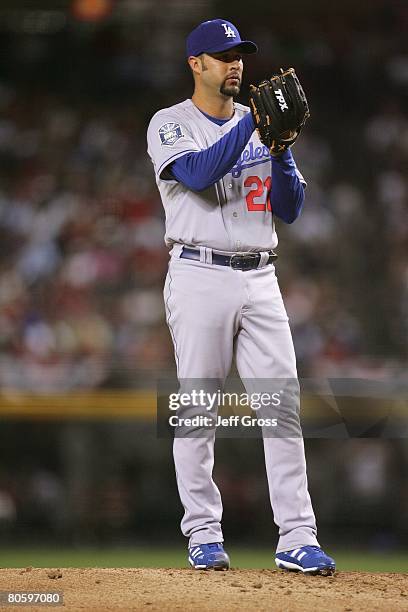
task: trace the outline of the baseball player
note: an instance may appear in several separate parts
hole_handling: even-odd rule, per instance
[[[173,341],[179,381],[198,379],[223,386],[234,358],[240,376],[247,390],[258,380],[274,379],[297,380],[295,354],[287,316],[275,273],[273,250],[278,242],[274,222],[275,216],[290,224],[297,218],[303,206],[305,181],[297,168],[289,146],[272,151],[260,141],[250,109],[233,101],[240,91],[243,71],[243,55],[258,51],[254,42],[242,40],[236,27],[227,20],[215,19],[199,24],[187,37],[187,60],[194,79],[194,92],[191,98],[155,113],[148,127],[148,149],[166,215],[166,243],[171,255],[164,291],[167,321]],[[316,524],[308,489],[302,436],[276,437],[264,435],[263,440],[270,499],[279,536],[275,562],[282,569],[327,575],[335,572],[335,562],[321,550],[316,535]],[[215,435],[193,437],[175,436],[173,450],[179,494],[185,511],[181,524],[183,534],[188,538],[188,560],[195,569],[229,569],[229,558],[223,547],[221,495],[212,477]],[[279,100],[281,110],[285,105],[283,98]]]

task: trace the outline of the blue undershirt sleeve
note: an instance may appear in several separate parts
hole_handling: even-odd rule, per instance
[[[287,223],[293,223],[300,214],[304,203],[304,186],[298,176],[295,162],[289,148],[285,153],[278,157],[272,157],[271,165],[272,165],[271,183],[272,187],[271,191],[270,200],[273,214]]]
[[[199,152],[192,152],[180,157],[172,163],[166,171],[166,175],[170,174],[178,181],[194,191],[202,191],[214,184],[230,171],[243,151],[255,128],[251,113],[247,113],[230,131],[213,145]]]

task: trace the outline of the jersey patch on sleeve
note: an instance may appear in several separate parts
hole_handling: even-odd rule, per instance
[[[175,144],[183,135],[182,130],[180,124],[171,122],[172,123],[167,123],[162,125],[159,129],[159,134],[162,145],[170,146]]]

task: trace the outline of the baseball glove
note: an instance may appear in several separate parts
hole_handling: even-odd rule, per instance
[[[293,67],[286,70],[281,69],[281,73],[261,82],[258,86],[250,85],[250,106],[256,128],[262,143],[267,146],[273,156],[280,155],[290,147],[296,140],[302,128],[310,114],[305,94]]]

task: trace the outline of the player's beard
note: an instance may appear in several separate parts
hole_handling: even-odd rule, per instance
[[[220,88],[220,93],[228,97],[237,97],[240,92],[240,88],[241,82],[237,85],[227,85],[227,82],[230,77],[226,78],[228,79],[225,79]]]

